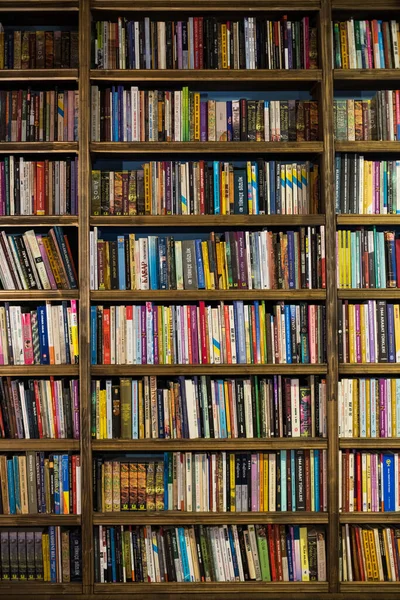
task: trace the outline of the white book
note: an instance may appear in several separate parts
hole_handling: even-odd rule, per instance
[[[299,379],[291,379],[291,398],[292,430],[292,437],[300,437],[300,406]]]
[[[151,583],[156,583],[156,574],[155,570],[154,557],[152,545],[152,535],[151,526],[145,526],[145,533],[146,531],[145,540],[145,544],[147,560],[147,566],[148,576]]]
[[[36,238],[34,230],[27,230],[23,235],[24,242],[26,247],[29,246],[34,264],[36,270],[39,277],[41,283],[42,289],[47,290],[51,289],[50,281],[49,280],[44,262],[40,252],[39,246]]]
[[[53,334],[54,358],[54,364],[61,364],[61,338],[59,326],[59,305],[52,305],[48,304],[46,308],[46,313],[48,312],[51,319],[52,330]]]
[[[244,385],[244,404],[245,424],[246,438],[254,438],[253,431],[253,427],[252,406],[251,385],[247,380]]]
[[[9,306],[10,325],[12,345],[14,361],[14,365],[24,365],[23,337],[22,326],[21,306]]]
[[[182,113],[182,91],[174,91],[174,104],[175,108],[174,117],[174,141],[178,142],[182,141],[182,129],[181,125]]]

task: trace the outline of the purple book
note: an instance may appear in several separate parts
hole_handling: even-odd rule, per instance
[[[279,393],[278,376],[274,376],[274,413],[275,421],[272,425],[273,430],[271,430],[271,436],[279,436]],[[291,432],[288,431],[288,437],[291,437]]]
[[[376,337],[375,320],[375,315],[376,313],[374,307],[374,301],[368,301],[368,311],[369,333],[370,355],[370,363],[374,363],[377,361],[375,351],[375,341]]]
[[[200,141],[203,142],[207,141],[208,137],[207,128],[208,121],[207,114],[208,114],[207,109],[207,101],[201,101],[200,104]]]
[[[361,349],[361,337],[360,316],[360,305],[356,303],[355,308],[355,315],[356,337],[356,360],[357,364],[362,362]]]
[[[164,162],[165,176],[165,191],[166,189],[165,195],[166,203],[165,207],[167,216],[172,214],[172,163],[173,162],[169,161]]]
[[[147,364],[147,350],[146,327],[146,306],[144,305],[140,307],[141,332],[141,364]]]
[[[158,311],[157,306],[153,306],[153,316],[154,338],[154,364],[159,364],[159,350],[158,346],[159,342],[158,335]]]
[[[388,335],[387,333],[388,347],[388,362],[392,363],[396,362],[395,338],[394,325],[394,305],[389,303],[387,306],[387,327]]]
[[[190,323],[191,329],[192,351],[192,364],[200,364],[199,357],[198,333],[197,306],[190,306]]]
[[[380,437],[387,437],[386,416],[386,405],[387,401],[386,384],[386,379],[382,377],[379,381],[379,400],[380,404],[379,417],[379,423]]]
[[[259,495],[258,488],[258,471],[257,454],[252,454],[251,457],[251,509],[254,513],[258,511],[258,499]]]
[[[73,418],[73,439],[80,439],[80,419],[79,396],[79,380],[73,380],[72,382]]]
[[[178,68],[180,71],[183,67],[183,62],[182,41],[182,22],[178,21],[176,30],[177,32],[177,50]]]
[[[181,364],[189,364],[188,358],[188,354],[186,350],[185,339],[185,323],[187,320],[186,316],[187,312],[186,311],[186,307],[180,307],[179,317],[178,330],[178,335],[180,335],[181,341],[181,353],[182,355],[181,360]]]
[[[376,160],[374,167],[375,165],[374,173],[373,190],[375,190],[375,213],[378,214],[380,213],[380,185],[376,185],[376,182],[380,182],[380,163]]]

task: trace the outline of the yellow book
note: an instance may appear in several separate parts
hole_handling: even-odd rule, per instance
[[[166,327],[165,327],[167,335],[166,336],[167,344],[166,351],[167,349],[166,364],[172,364],[172,338],[171,334],[172,322],[172,307],[168,305],[166,312]]]
[[[106,439],[107,437],[107,427],[106,402],[107,404],[106,397],[106,390],[101,390],[100,393],[100,439]]]
[[[267,360],[265,338],[266,334],[265,329],[265,305],[261,304],[258,306],[259,311],[260,333],[260,352],[261,364],[265,364]]]
[[[367,504],[367,475],[366,460],[362,460],[365,455],[363,452],[361,463],[361,472],[362,494],[362,505],[363,505]]]
[[[349,320],[349,363],[356,363],[355,357],[356,359],[355,348],[355,310],[353,304],[348,304]]]
[[[144,163],[144,185],[145,207],[145,214],[150,216],[151,212],[152,189],[150,165],[149,163]]]
[[[262,510],[266,513],[269,509],[268,501],[269,495],[268,497],[269,491],[268,483],[269,481],[269,463],[268,454],[264,452],[263,459],[263,488],[264,506]]]
[[[363,363],[368,362],[366,361],[367,349],[367,343],[369,343],[369,340],[367,341],[365,334],[364,324],[366,321],[367,314],[368,308],[366,305],[362,304],[360,307],[360,312],[361,334],[361,359]],[[354,436],[357,437],[359,436]]]
[[[50,567],[49,544],[49,534],[42,534],[42,552],[43,568],[44,582],[50,582]]]
[[[373,174],[373,161],[364,161],[364,179],[365,177],[364,186],[364,212],[367,214],[373,214],[373,200],[372,202],[373,196],[372,192]]]
[[[338,234],[338,268],[339,272],[338,283],[339,289],[343,288],[343,267],[344,269],[343,260],[343,231],[339,229]]]
[[[371,558],[372,576],[373,581],[379,581],[379,572],[377,556],[377,549],[375,545],[374,533],[372,529],[368,530],[368,534],[370,553]]]
[[[264,464],[264,456],[261,452],[259,455],[259,466],[258,481],[261,483],[259,487],[259,510],[261,511],[263,510],[264,502],[264,490],[263,486],[261,482],[263,482]]]
[[[163,349],[163,335],[158,334],[158,348],[159,360],[159,364],[164,364]],[[164,313],[162,305],[157,307],[158,317],[158,322],[159,328],[158,326],[159,332],[164,330],[163,315]]]
[[[207,241],[202,241],[201,243],[203,262],[204,268],[205,286],[207,290],[214,289],[211,284],[211,276],[210,272],[209,263],[208,246]]]
[[[200,142],[200,93],[195,91],[194,96],[194,141]]]
[[[300,527],[300,549],[301,563],[302,577],[302,581],[309,581],[309,569],[308,550],[307,527]]]
[[[218,285],[218,289],[226,289],[226,282],[224,265],[223,261],[224,249],[224,244],[225,243],[221,242],[216,244],[216,257],[217,263]]]
[[[228,382],[226,379],[224,382],[224,394],[225,402],[226,420],[227,434],[228,438],[232,438],[231,421],[230,406],[229,401],[229,397]],[[222,313],[223,315],[223,310]]]
[[[138,385],[138,398],[139,412],[139,439],[144,439],[145,437],[145,423],[144,414],[143,391],[143,381],[139,378]]]
[[[373,579],[372,563],[371,558],[370,549],[369,545],[368,532],[366,529],[362,529],[362,537],[364,550],[366,569],[366,577],[367,581],[372,581]]]
[[[130,232],[129,237],[129,264],[130,274],[131,286],[131,290],[135,290],[136,288],[136,282],[135,259],[135,234]]]
[[[221,65],[222,69],[227,69],[228,67],[228,58],[227,37],[227,28],[226,24],[221,24]]]
[[[366,435],[367,437],[371,437],[371,406],[370,402],[371,390],[371,385],[370,380],[368,377],[365,381],[365,391],[366,403],[365,401],[366,409]]]
[[[4,38],[4,31],[1,31],[0,34],[0,69],[4,69],[5,58],[4,47],[5,49]]]
[[[235,475],[235,460],[236,458],[234,453],[230,453],[229,457],[230,465],[230,511],[232,512],[236,512],[236,498]]]
[[[349,290],[351,287],[351,262],[352,258],[351,251],[351,231],[349,230],[347,231],[346,252],[346,286]]]
[[[353,411],[352,415],[353,419],[353,436],[357,438],[359,437],[359,380],[354,378],[352,389],[352,393]]]
[[[247,180],[249,188],[249,190],[251,189],[252,190],[252,186],[250,185],[249,187],[249,182],[253,181],[252,180],[252,173],[251,162],[247,160]],[[248,214],[251,215],[253,214],[253,204],[252,191],[248,194]]]
[[[227,174],[226,172],[223,168],[221,171],[221,197],[220,201],[221,205],[221,213],[226,216],[226,206],[227,202],[226,197],[226,182]]]
[[[400,305],[398,304],[394,304],[394,315],[395,337],[395,344],[396,358],[396,362],[400,362]]]
[[[392,379],[388,380],[390,381],[391,391],[391,396],[392,426],[392,436],[395,437],[396,435],[397,426],[396,407],[396,380],[392,378]]]

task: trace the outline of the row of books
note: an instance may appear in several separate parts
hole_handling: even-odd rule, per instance
[[[166,452],[163,457],[149,455],[145,457],[130,455],[121,458],[105,457],[94,459],[94,510],[107,513],[132,510],[145,511],[227,512],[324,511],[327,506],[326,450],[283,450],[270,453],[238,453],[222,452],[216,453]]]
[[[335,186],[336,212],[344,214],[395,214],[400,213],[400,160],[367,160],[365,156],[357,154],[337,154],[335,161]]]
[[[379,140],[382,141],[398,141],[400,138],[400,90],[384,90],[376,92],[375,96],[371,99],[334,99],[334,133],[336,140],[361,141]]]
[[[308,15],[300,20],[291,20],[285,15],[279,20],[270,20],[260,17],[245,17],[240,20],[223,20],[208,16],[189,17],[185,20],[155,21],[146,16],[143,20],[131,21],[119,16],[117,22],[99,21],[95,22],[94,43],[94,68],[105,69],[302,69],[317,68],[317,39],[316,28],[310,27]]]
[[[46,457],[44,452],[36,452],[30,451],[23,455],[16,455],[12,456],[0,455],[0,481],[1,493],[0,514],[81,514],[81,468],[79,455],[57,454],[51,454]]]
[[[370,229],[360,228],[356,231],[346,230],[340,230],[336,232],[337,255],[337,279],[339,288],[396,288],[400,286],[400,240],[394,230],[388,231],[378,231],[374,227]]]
[[[370,300],[362,303],[351,303],[344,301],[339,304],[338,311],[339,330],[338,345],[339,361],[346,363],[393,363],[400,362],[400,305],[381,300]]]
[[[357,69],[368,68],[400,68],[399,50],[400,36],[399,22],[395,20],[386,21],[374,19],[370,20],[355,20],[351,18],[346,21],[336,21],[332,23],[334,48],[334,68],[343,69],[353,68]]]
[[[0,159],[0,215],[33,215],[37,216],[48,215],[78,215],[78,157],[68,158],[64,160],[27,160],[23,157],[18,157],[10,155]]]
[[[80,582],[82,578],[82,549],[80,528],[68,528],[57,526],[50,526],[45,528],[36,528],[7,530],[3,528],[0,531],[0,573],[2,581],[40,581],[52,583],[61,583]]]
[[[217,100],[210,98],[210,93],[190,91],[187,87],[173,91],[141,90],[137,87],[126,88],[121,85],[108,88],[91,87],[91,141],[107,141],[122,142],[126,141],[185,142],[263,141],[313,141],[318,139],[318,102],[303,100],[255,100],[247,99]]]
[[[269,363],[286,364],[298,363],[311,364],[326,362],[325,306],[302,303],[295,305],[282,302],[267,308],[265,301],[221,303],[217,308],[200,300],[199,304],[183,305],[156,305],[151,302],[140,305],[122,305],[106,307],[100,305],[91,307],[91,364],[265,364]]]
[[[28,230],[21,234],[7,234],[4,230],[0,232],[0,282],[3,289],[15,290],[42,289],[78,289],[78,278],[68,238],[61,227],[55,226],[46,234],[36,234],[34,230]]]
[[[54,30],[14,30],[5,29],[0,22],[0,69],[43,69],[78,68],[79,55],[78,48],[78,31]]]
[[[72,90],[33,90],[29,88],[16,90],[0,90],[0,142],[72,142],[78,140],[78,90]]]
[[[91,206],[93,215],[131,215],[242,214],[307,214],[319,212],[319,166],[309,161],[289,163],[259,159],[255,161],[240,162],[218,161],[151,161],[134,170],[114,171],[92,170],[92,201]]]
[[[0,381],[0,438],[37,439],[79,439],[80,432],[79,380],[58,379],[51,377],[47,379],[13,379],[4,376]]]
[[[340,558],[339,562],[341,581],[390,582],[400,582],[400,531],[397,527],[391,526],[353,525],[346,524],[341,526],[340,545]]]
[[[295,437],[326,437],[326,380],[310,376],[302,380],[275,376],[268,379],[255,376],[247,378],[217,379],[206,376],[187,378],[181,376],[172,381],[154,377],[144,377],[138,380],[125,377],[114,383],[112,379],[91,381],[91,436],[96,439],[197,439]]]
[[[101,231],[96,226],[90,235],[91,277],[91,289],[100,290],[151,290],[278,289],[310,289],[326,287],[325,263],[325,226],[318,227],[300,227],[298,231],[290,231],[275,233],[271,231],[228,231],[224,233],[211,233],[195,239],[187,239],[188,235],[138,236],[133,233],[119,235]]]
[[[112,583],[129,581],[154,583],[165,582],[191,582],[268,581],[326,581],[325,531],[321,529],[284,525],[239,525],[172,527],[166,528],[147,526],[140,527],[126,526],[113,527],[103,526],[96,527],[94,535],[95,581]]]
[[[339,510],[349,512],[379,512],[400,511],[400,502],[398,485],[399,467],[399,457],[397,453],[364,452],[352,450],[339,451]]]
[[[71,299],[69,306],[67,301],[57,304],[46,303],[35,308],[18,305],[11,305],[7,302],[4,306],[0,306],[0,365],[69,364],[78,364],[79,358],[77,302]]]

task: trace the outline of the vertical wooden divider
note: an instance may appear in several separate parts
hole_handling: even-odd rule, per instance
[[[327,286],[326,314],[327,354],[328,373],[327,390],[328,446],[328,512],[329,516],[327,554],[327,570],[329,581],[329,590],[332,594],[339,591],[339,552],[338,487],[337,471],[338,459],[337,401],[338,366],[337,353],[337,293],[336,270],[336,216],[334,200],[334,145],[333,122],[333,81],[331,35],[331,0],[321,0],[319,28],[321,67],[323,72],[320,101],[320,106],[322,122],[322,136],[324,147],[321,169],[321,181],[326,219],[326,264]]]
[[[92,512],[93,503],[92,496],[92,465],[90,417],[91,413],[90,398],[90,354],[89,350],[90,332],[90,284],[89,239],[90,192],[90,158],[89,154],[90,116],[90,82],[89,77],[91,41],[91,16],[89,0],[80,0],[79,9],[79,253],[80,299],[79,323],[80,331],[80,395],[81,417],[81,459],[83,464],[82,481],[82,549],[83,593],[88,594],[93,593],[93,549]]]

